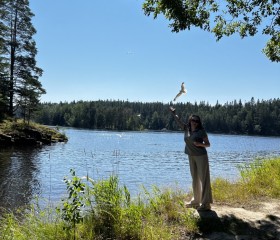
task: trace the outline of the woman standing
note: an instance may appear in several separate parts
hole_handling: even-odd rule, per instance
[[[174,116],[177,123],[185,132],[184,138],[185,144],[185,153],[188,155],[189,161],[190,170],[192,178],[193,197],[191,201],[185,205],[188,207],[195,208],[199,211],[206,211],[211,209],[211,203],[213,203],[211,187],[210,181],[210,177],[209,162],[206,147],[210,147],[210,143],[206,131],[202,125],[200,117],[196,115],[191,115],[188,120],[188,124],[181,121],[173,108],[170,109]]]

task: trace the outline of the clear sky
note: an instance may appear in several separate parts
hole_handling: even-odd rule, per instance
[[[196,102],[204,101],[212,104],[230,102],[234,100],[250,101],[252,97],[261,100],[267,100],[279,97],[280,81],[280,63],[271,63],[261,51],[268,39],[260,34],[253,37],[241,40],[238,36],[224,38],[217,42],[212,34],[194,28],[180,33],[172,33],[167,21],[162,17],[154,20],[152,16],[148,17],[143,14],[142,6],[143,0],[109,0],[105,1],[89,0],[30,0],[30,7],[35,16],[32,21],[38,33],[34,37],[38,47],[37,63],[44,71],[41,81],[47,93],[41,97],[41,101],[54,102],[80,100],[90,101],[101,100],[123,100],[145,102],[159,102],[168,103],[173,99],[180,89],[181,82],[185,82],[188,93],[178,98],[178,102]]]

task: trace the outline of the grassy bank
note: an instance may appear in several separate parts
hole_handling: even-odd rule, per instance
[[[82,179],[75,175],[75,170],[70,170],[70,176],[64,179],[68,193],[68,195],[56,209],[50,209],[40,210],[32,208],[22,216],[18,215],[8,214],[1,219],[0,230],[0,239],[7,239],[74,239],[184,239],[199,232],[199,219],[193,211],[184,207],[184,203],[190,196],[176,189],[169,189],[161,190],[156,187],[150,192],[143,189],[136,198],[131,198],[128,188],[119,185],[118,177],[112,175],[109,179],[96,181],[88,178]],[[240,179],[234,183],[220,178],[212,182],[214,201],[229,204],[248,204],[259,201],[264,198],[280,198],[280,158],[258,161],[240,168]]]
[[[52,142],[64,142],[68,140],[65,134],[58,131],[57,129],[31,122],[28,123],[23,121],[22,119],[7,119],[0,122],[0,142],[4,145],[14,145],[12,144],[20,145],[26,143],[32,145],[33,141],[27,141],[33,139],[36,144],[36,141],[48,144]]]
[[[273,158],[275,159],[261,160],[256,160],[249,164],[243,165],[239,167],[240,175],[240,179],[235,182],[230,182],[224,179],[216,179],[212,184],[213,194],[216,202],[221,202],[219,203],[234,205],[242,203],[244,205],[248,206],[258,204],[258,202],[267,198],[273,198],[280,199],[280,158]]]

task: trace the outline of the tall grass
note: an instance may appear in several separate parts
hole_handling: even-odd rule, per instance
[[[229,204],[240,203],[249,203],[256,200],[264,198],[280,198],[280,158],[274,158],[270,159],[262,160],[258,159],[251,163],[243,165],[239,167],[240,173],[240,179],[234,182],[230,182],[224,179],[217,179],[212,182],[212,188],[215,201],[223,202]]]
[[[64,178],[68,195],[56,209],[46,209],[42,210],[34,207],[17,215],[10,213],[5,215],[0,221],[0,239],[7,240],[32,240],[38,239],[43,240],[96,239],[134,239],[139,240],[176,239],[182,239],[187,235],[196,234],[199,230],[199,219],[194,211],[183,207],[187,195],[176,189],[160,189],[155,186],[149,192],[145,188],[135,197],[131,197],[130,193],[126,186],[120,186],[118,177],[113,175],[106,180],[95,181],[87,177],[83,179],[76,176],[75,171],[71,169],[71,178]],[[216,179],[212,185],[214,201],[230,204],[235,203],[245,203],[261,197],[280,198],[280,158],[262,161],[258,160],[250,164],[240,167],[241,179],[232,183],[223,179]]]
[[[107,239],[179,239],[182,234],[192,234],[198,231],[197,223],[198,219],[193,211],[184,207],[185,194],[179,191],[167,190],[161,190],[156,187],[150,192],[144,189],[137,197],[132,198],[126,186],[120,186],[118,176],[112,175],[109,179],[101,180],[96,182],[88,178],[84,180],[76,176],[74,170],[71,170],[71,178],[65,178],[68,194],[67,198],[63,199],[60,206],[57,207],[57,211],[43,210],[35,211],[35,209],[23,213],[25,217],[21,220],[15,214],[8,214],[1,220],[0,227],[0,239],[17,239],[21,240],[42,239]],[[52,214],[51,219],[47,214]]]
[[[25,240],[42,239],[42,240],[46,239],[53,240],[62,239],[67,239],[67,232],[65,232],[63,228],[64,224],[57,216],[52,220],[54,221],[49,221],[49,217],[50,211],[40,210],[39,212],[34,209],[15,214],[11,213],[7,213],[1,220],[0,225],[0,240]],[[24,216],[21,215],[24,214]]]
[[[93,184],[89,192],[92,197],[91,203],[91,211],[88,219],[93,227],[94,234],[102,239],[174,239],[174,236],[179,236],[183,232],[193,233],[197,231],[197,217],[193,214],[191,210],[184,208],[184,195],[178,191],[174,192],[170,190],[161,190],[155,187],[151,193],[146,190],[138,195],[136,198],[132,199],[126,186],[120,187],[117,176],[112,176],[107,180],[103,180]]]

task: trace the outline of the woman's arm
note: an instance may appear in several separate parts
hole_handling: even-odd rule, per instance
[[[209,147],[210,147],[210,143],[208,137],[204,137],[203,140],[203,142],[202,143],[198,142],[194,142],[194,145],[198,147],[206,147],[204,148]]]
[[[174,114],[174,117],[176,122],[182,130],[185,130],[186,124],[180,120],[181,119],[177,116],[179,115]]]
[[[180,120],[180,119],[176,113],[174,108],[170,107],[169,109],[173,115],[175,119],[176,122],[182,130],[185,130],[186,124]]]

